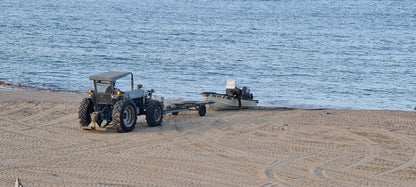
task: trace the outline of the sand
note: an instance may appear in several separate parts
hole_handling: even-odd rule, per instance
[[[209,111],[205,117],[199,117],[196,111],[180,112],[178,116],[166,115],[162,126],[150,128],[146,125],[144,117],[139,117],[137,126],[132,132],[124,133],[81,130],[78,124],[77,115],[79,103],[86,94],[19,90],[17,91],[0,91],[0,186],[13,186],[16,178],[20,178],[23,185],[28,186],[265,186],[411,186],[416,184],[416,113],[411,111],[324,110],[284,109],[246,110],[240,111]]]

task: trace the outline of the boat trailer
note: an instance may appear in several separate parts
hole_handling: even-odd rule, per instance
[[[193,101],[192,101],[184,101],[184,102],[168,104],[163,112],[163,114],[167,114],[170,113],[173,115],[178,115],[179,112],[181,112],[189,110],[198,110],[198,114],[201,116],[205,116],[206,112],[206,106],[204,105],[211,104],[215,103],[213,102]]]

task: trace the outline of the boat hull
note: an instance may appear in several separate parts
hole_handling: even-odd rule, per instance
[[[239,109],[239,103],[237,98],[225,94],[221,94],[210,92],[204,92],[200,94],[203,96],[203,97],[205,101],[210,102],[216,102],[212,104],[210,104],[211,109],[218,110],[232,110]],[[258,100],[247,100],[241,99],[241,105],[243,109],[256,108],[258,103]]]

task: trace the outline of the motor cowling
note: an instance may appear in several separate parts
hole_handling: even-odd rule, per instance
[[[248,87],[243,87],[242,92],[242,98],[248,100],[252,100],[253,99],[253,95],[251,94],[250,93],[250,89],[246,88]]]

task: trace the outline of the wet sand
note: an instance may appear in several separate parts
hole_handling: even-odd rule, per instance
[[[16,178],[20,178],[23,185],[28,186],[411,186],[416,184],[416,113],[411,111],[328,110],[284,109],[270,109],[234,111],[208,111],[207,116],[201,117],[194,111],[183,112],[176,116],[166,115],[162,127],[147,127],[144,117],[139,117],[136,128],[132,132],[124,133],[81,130],[78,124],[77,115],[79,104],[86,94],[19,90],[15,91],[4,91],[0,92],[0,186],[13,186]]]

